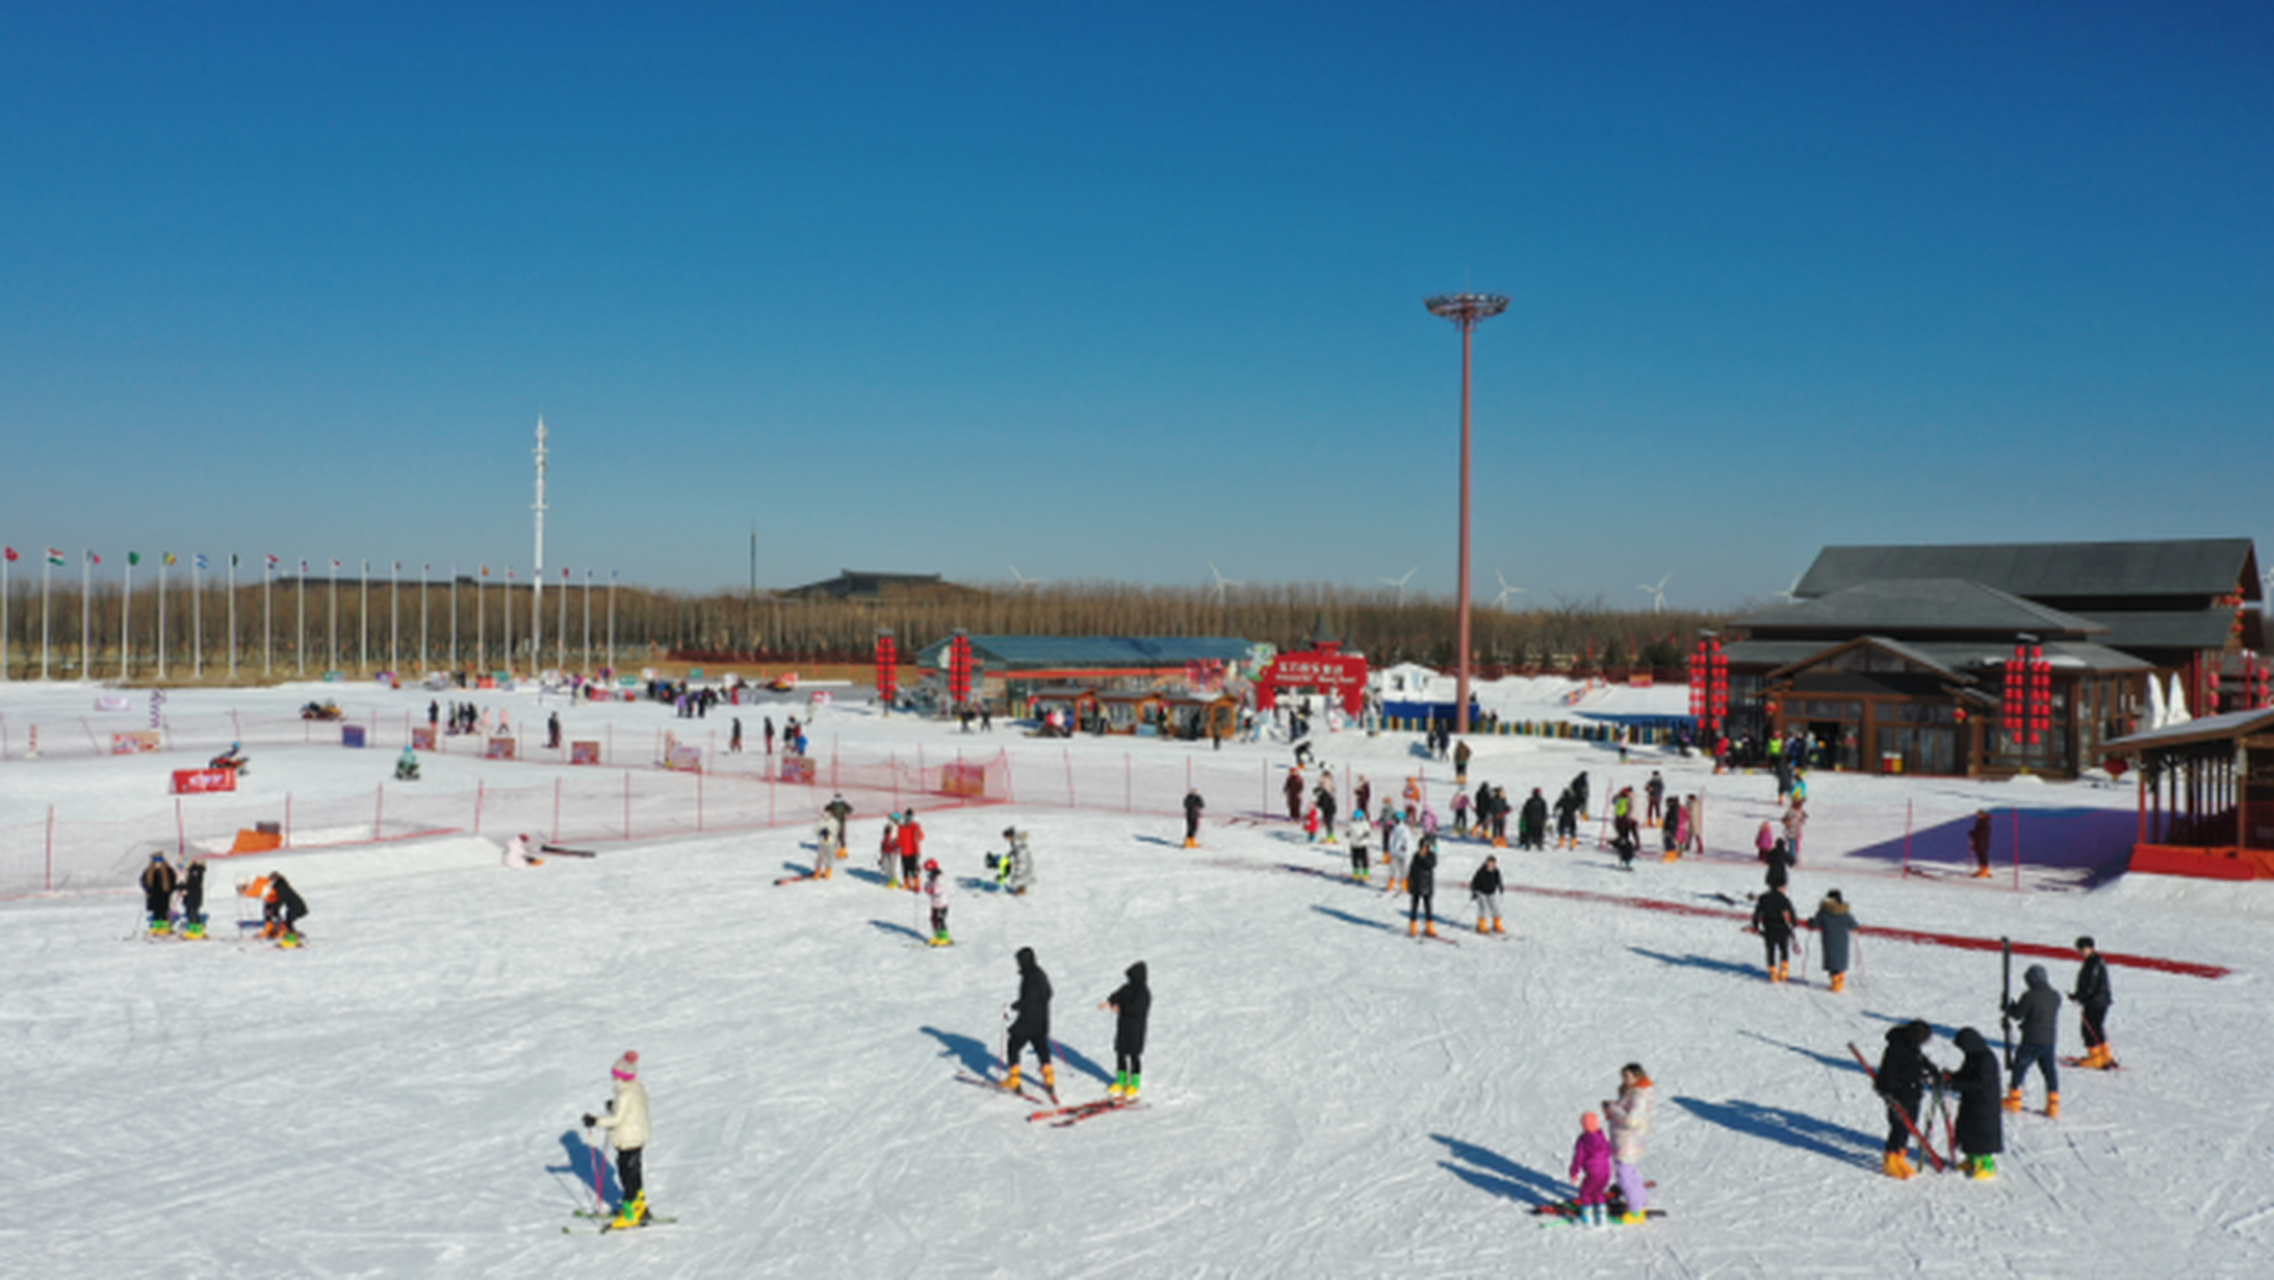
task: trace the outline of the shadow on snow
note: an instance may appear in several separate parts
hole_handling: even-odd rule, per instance
[[[1531,1206],[1553,1203],[1567,1198],[1570,1188],[1569,1183],[1514,1162],[1485,1148],[1441,1134],[1432,1134],[1432,1138],[1445,1147],[1452,1159],[1438,1161],[1439,1165],[1463,1181],[1487,1193]]]
[[[1876,1170],[1882,1147],[1879,1136],[1832,1123],[1795,1111],[1738,1100],[1716,1103],[1690,1097],[1676,1097],[1672,1102],[1698,1117],[1731,1130],[1840,1162]]]

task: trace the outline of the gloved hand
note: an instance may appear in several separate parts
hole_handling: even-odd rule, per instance
[[[588,1113],[582,1116],[582,1121],[585,1128],[590,1129],[594,1127],[596,1123],[596,1118],[592,1115]]]

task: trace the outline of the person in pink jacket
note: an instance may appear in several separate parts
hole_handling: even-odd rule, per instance
[[[1581,1218],[1590,1225],[1603,1226],[1606,1194],[1612,1175],[1612,1153],[1609,1141],[1602,1131],[1602,1121],[1595,1112],[1587,1112],[1581,1118],[1582,1132],[1574,1145],[1569,1175],[1579,1186],[1575,1202]]]

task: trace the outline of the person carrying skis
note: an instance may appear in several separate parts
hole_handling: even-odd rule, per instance
[[[922,888],[919,878],[923,832],[911,808],[901,815],[898,836],[903,884],[912,892],[919,892]]]
[[[1346,828],[1346,835],[1354,880],[1362,882],[1369,877],[1370,867],[1372,827],[1369,818],[1362,808],[1353,811]]]
[[[2098,953],[2093,937],[2083,936],[2076,939],[2075,948],[2083,958],[2070,999],[2081,1006],[2080,1027],[2087,1054],[2077,1065],[2093,1069],[2113,1069],[2115,1065],[2106,1037],[2106,1016],[2113,999],[2105,962]]]
[[[1434,872],[1437,864],[1436,837],[1432,834],[1424,834],[1412,858],[1407,877],[1407,887],[1409,895],[1409,936],[1414,936],[1417,918],[1423,922],[1423,931],[1431,938],[1438,937],[1434,924],[1433,898],[1434,894]]]
[[[1648,1131],[1653,1085],[1640,1063],[1630,1063],[1621,1068],[1618,1097],[1601,1103],[1601,1111],[1609,1126],[1613,1173],[1620,1188],[1625,1208],[1618,1221],[1633,1225],[1645,1221],[1648,1205],[1647,1185],[1639,1170],[1643,1139]]]
[[[614,1091],[601,1118],[588,1113],[581,1117],[586,1130],[605,1129],[616,1150],[616,1164],[622,1200],[618,1212],[609,1224],[609,1230],[644,1226],[649,1219],[642,1165],[644,1150],[652,1135],[647,1093],[638,1078],[639,1054],[629,1050],[610,1068]]]
[[[1385,832],[1384,845],[1384,860],[1389,872],[1386,892],[1398,893],[1406,882],[1412,844],[1411,831],[1400,815],[1392,812]]]
[[[2059,1081],[2055,1050],[2061,998],[2050,985],[2049,976],[2043,965],[2032,964],[2025,971],[2025,993],[2018,999],[2005,1002],[2005,1013],[2021,1024],[2021,1044],[2014,1055],[2004,1110],[2018,1112],[2023,1108],[2022,1083],[2030,1066],[2036,1063],[2043,1076],[2047,1092],[2046,1115],[2050,1120],[2059,1116]]]
[[[1049,1030],[1049,1008],[1053,990],[1031,947],[1021,947],[1015,954],[1020,976],[1019,997],[1009,1008],[1014,1015],[1008,1030],[1005,1056],[1007,1074],[1003,1082],[1005,1088],[1016,1091],[1020,1088],[1022,1055],[1026,1047],[1032,1046],[1039,1061],[1043,1088],[1054,1096],[1055,1081]]]
[[[1604,1209],[1613,1169],[1612,1151],[1609,1139],[1603,1134],[1601,1118],[1593,1111],[1582,1114],[1581,1134],[1575,1143],[1568,1175],[1578,1186],[1574,1202],[1582,1220],[1592,1226],[1604,1226]]]
[[[171,930],[172,897],[178,884],[176,874],[161,852],[153,852],[139,882],[145,897],[145,913],[148,932],[155,936],[168,934]]]
[[[1820,934],[1823,966],[1828,976],[1830,991],[1838,993],[1844,990],[1845,974],[1849,966],[1852,934],[1859,927],[1839,889],[1828,891],[1808,925]]]
[[[1189,789],[1183,801],[1186,829],[1183,847],[1189,849],[1197,848],[1197,836],[1204,806],[1204,801],[1197,789]]]
[[[1496,857],[1488,855],[1473,876],[1469,886],[1477,906],[1476,930],[1480,933],[1506,933],[1500,903],[1504,884]]]
[[[1923,1049],[1932,1037],[1932,1027],[1921,1019],[1889,1028],[1884,1036],[1886,1046],[1874,1076],[1874,1090],[1886,1104],[1888,1124],[1882,1167],[1887,1176],[1909,1180],[1918,1171],[1906,1158],[1915,1125],[1923,1139],[1926,1129],[1921,1107],[1926,1087],[1940,1075],[1933,1063],[1924,1056]]]
[[[927,859],[922,866],[925,874],[924,890],[929,901],[932,932],[927,945],[937,947],[952,945],[947,924],[950,892],[948,882],[936,860]]]
[[[1100,1007],[1116,1014],[1115,1042],[1116,1075],[1107,1096],[1135,1100],[1139,1092],[1150,1005],[1147,965],[1139,960],[1125,971],[1125,983],[1113,992]]]
[[[1756,899],[1751,928],[1762,937],[1765,946],[1767,975],[1772,984],[1786,981],[1793,934],[1797,924],[1792,904],[1781,888],[1781,877],[1772,878],[1768,888]]]
[[[1954,1035],[1954,1043],[1964,1056],[1961,1066],[1949,1078],[1959,1097],[1955,1136],[1959,1150],[1965,1152],[1964,1170],[1977,1181],[1995,1177],[1995,1156],[2002,1152],[2002,1113],[2000,1107],[2000,1071],[1997,1055],[1977,1030],[1967,1026]]]
[[[183,875],[181,889],[181,906],[184,922],[184,936],[190,939],[204,938],[206,919],[203,911],[204,883],[206,864],[201,858],[190,862]]]

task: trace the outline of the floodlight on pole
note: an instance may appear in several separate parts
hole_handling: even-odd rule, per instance
[[[1426,310],[1455,324],[1462,334],[1461,423],[1459,499],[1459,543],[1457,597],[1458,658],[1455,721],[1455,732],[1469,732],[1469,691],[1471,667],[1470,509],[1471,481],[1471,398],[1472,334],[1477,323],[1505,312],[1510,300],[1504,295],[1464,293],[1425,299]]]

